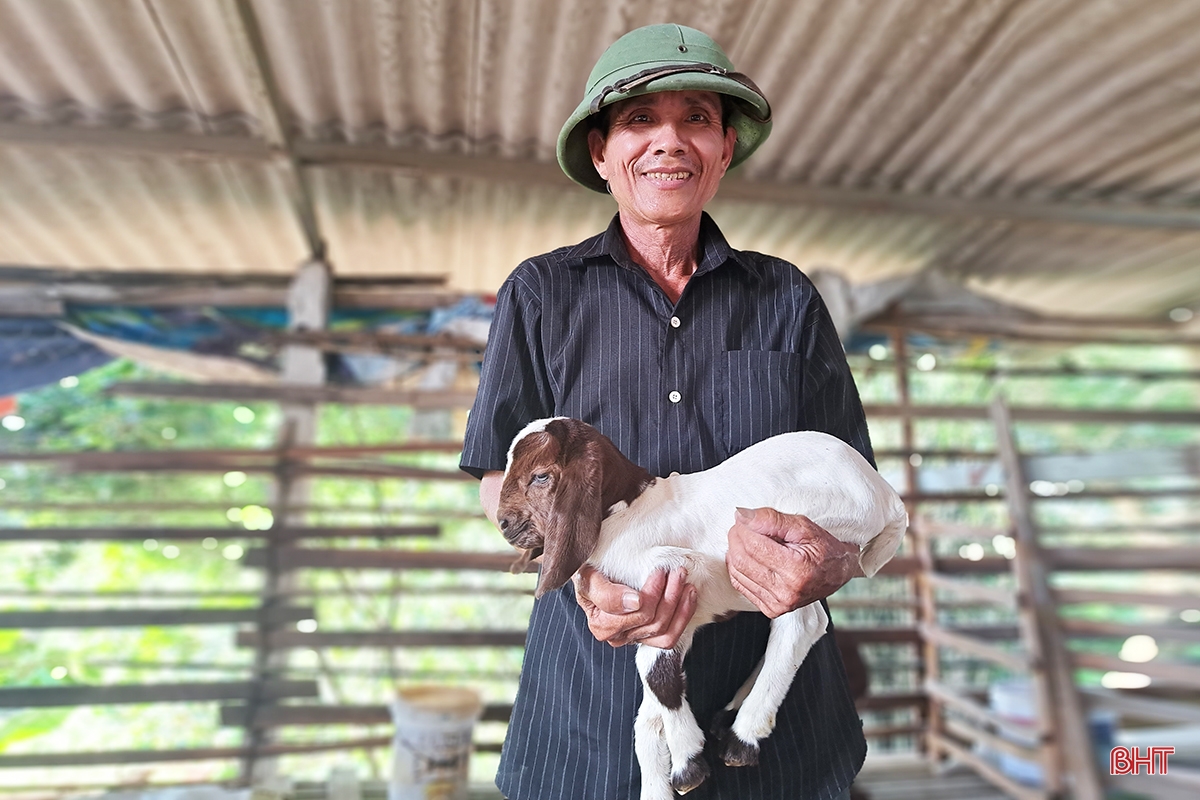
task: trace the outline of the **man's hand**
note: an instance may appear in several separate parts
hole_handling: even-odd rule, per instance
[[[577,602],[586,614],[590,631],[596,639],[617,647],[633,642],[663,649],[672,649],[695,612],[697,605],[697,590],[686,583],[687,571],[682,568],[668,572],[657,569],[647,580],[640,592],[630,587],[610,581],[592,567],[584,565],[574,577]]]
[[[746,509],[738,508],[735,525],[729,530],[726,562],[732,585],[771,619],[829,596],[855,577],[862,576],[858,546],[842,542],[803,515],[787,515],[770,508]]]

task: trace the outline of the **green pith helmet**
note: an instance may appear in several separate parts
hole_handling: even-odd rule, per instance
[[[673,24],[660,24],[635,29],[618,39],[599,58],[588,79],[583,100],[561,129],[557,144],[557,158],[565,174],[579,184],[602,193],[606,191],[605,183],[593,166],[587,143],[588,129],[587,118],[606,106],[631,97],[663,91],[696,90],[711,91],[734,98],[729,121],[738,134],[730,167],[740,164],[768,137],[772,126],[770,106],[764,95],[750,79],[737,72],[721,48],[709,36],[695,29]]]

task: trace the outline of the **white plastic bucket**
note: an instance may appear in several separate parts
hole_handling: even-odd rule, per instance
[[[992,709],[1005,719],[1020,724],[1035,725],[1037,721],[1035,690],[1032,681],[1022,678],[997,681],[989,686],[989,702]],[[1021,758],[1001,751],[996,756],[1001,771],[1009,777],[1027,785],[1040,786],[1043,781],[1042,767],[1039,763]],[[1037,749],[1037,736],[1032,734],[1028,739],[1002,732],[1002,737],[1015,743]]]
[[[399,689],[390,709],[395,728],[392,773],[388,788],[388,800],[467,800],[468,775],[474,724],[483,709],[479,694],[468,688],[441,686],[415,686]]]

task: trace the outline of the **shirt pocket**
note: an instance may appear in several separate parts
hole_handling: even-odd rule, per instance
[[[800,396],[804,364],[804,355],[787,352],[743,350],[726,352],[725,377],[723,382],[724,410],[721,431],[727,457],[774,435],[799,429],[802,403]]]

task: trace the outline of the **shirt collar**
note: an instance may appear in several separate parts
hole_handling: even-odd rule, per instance
[[[615,214],[603,234],[589,239],[579,245],[570,254],[573,265],[580,266],[597,259],[608,259],[623,267],[641,270],[630,258],[621,230],[619,214]],[[729,261],[737,264],[756,277],[758,272],[750,261],[741,257],[741,253],[732,249],[715,222],[707,212],[702,212],[699,234],[701,257],[695,275],[707,273]]]

